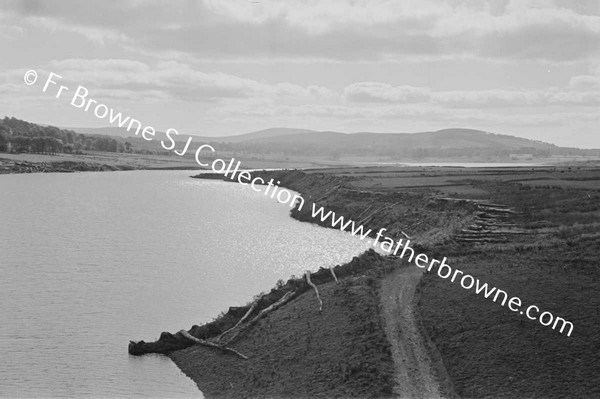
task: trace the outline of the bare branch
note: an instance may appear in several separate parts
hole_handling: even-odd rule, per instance
[[[334,271],[334,269],[335,268],[331,267],[329,269],[337,285],[339,283],[338,279]]]
[[[260,297],[256,299],[244,316],[231,328],[227,330],[221,334],[217,337],[216,342],[218,342],[227,334],[231,332],[240,326],[249,316],[254,310],[257,306],[259,302],[263,295],[260,296]]]
[[[317,286],[313,283],[312,282],[310,278],[310,271],[306,271],[306,279],[308,284],[315,290],[317,298],[320,304],[319,311],[320,312],[322,311],[323,303],[320,297],[319,292]]]
[[[226,341],[223,345],[227,345],[231,343],[250,327],[253,325],[264,316],[280,307],[293,298],[295,292],[289,291],[279,300],[268,307],[260,311],[258,315],[256,316],[250,321],[242,326],[238,330],[230,339]]]
[[[234,349],[208,341],[197,338],[193,336],[188,332],[184,330],[181,330],[180,333],[186,338],[200,345],[216,348],[225,351],[233,353],[247,361],[248,357],[242,354]]]

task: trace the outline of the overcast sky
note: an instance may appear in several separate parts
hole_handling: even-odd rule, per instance
[[[69,87],[86,86],[93,98],[159,129],[175,128],[183,133],[209,135],[237,134],[270,127],[290,127],[341,131],[412,132],[464,127],[509,134],[571,146],[600,148],[600,0],[515,0],[303,1],[267,0],[233,1],[124,0],[118,1],[37,1],[3,1],[0,6],[0,104],[3,115],[59,126],[104,126],[108,123],[41,92],[41,85],[25,86],[23,72],[34,68],[41,76],[49,70],[63,76]]]

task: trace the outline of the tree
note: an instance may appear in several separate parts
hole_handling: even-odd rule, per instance
[[[29,152],[29,147],[31,139],[29,137],[21,136],[13,136],[10,140],[16,152]]]
[[[46,147],[46,151],[50,153],[55,154],[63,151],[63,144],[62,140],[54,138],[55,137],[46,137],[45,139]]]
[[[11,117],[6,117],[0,120],[0,133],[4,132],[0,138],[0,152],[10,150],[17,152],[26,152],[30,151],[38,153],[57,153],[65,150],[65,144],[73,144],[65,151],[80,151],[83,149],[88,150],[114,152],[122,152],[127,151],[127,146],[123,144],[123,140],[101,135],[92,135],[80,134],[73,131],[60,129],[52,126],[42,126],[24,121]]]
[[[5,131],[1,130],[0,131],[0,152],[4,152],[8,151],[9,144],[9,140],[8,135]]]
[[[45,153],[46,151],[46,138],[44,137],[35,137],[30,140],[30,142],[31,152],[38,153]]]

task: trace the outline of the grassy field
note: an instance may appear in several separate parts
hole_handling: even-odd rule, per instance
[[[599,175],[597,170],[570,171],[566,169],[549,176],[555,182],[573,182],[573,184],[531,185],[538,180],[525,181],[496,179],[471,181],[474,186],[486,192],[486,198],[493,202],[508,205],[520,213],[508,217],[510,221],[529,230],[531,234],[519,237],[503,244],[451,245],[435,248],[436,252],[448,257],[452,266],[506,291],[512,296],[519,296],[525,305],[533,305],[572,322],[575,327],[572,335],[568,336],[527,318],[433,274],[426,275],[420,288],[419,310],[425,329],[438,348],[459,396],[470,398],[492,397],[515,398],[547,398],[600,397],[600,375],[597,371],[600,365],[600,299],[600,194],[597,189]]]
[[[594,190],[600,190],[600,171],[594,167],[575,166],[517,167],[488,168],[440,167],[372,167],[356,169],[344,168],[329,169],[326,173],[355,178],[351,185],[359,189],[376,190],[393,192],[402,191],[421,191],[425,189],[431,189],[438,193],[453,195],[465,195],[468,199],[478,195],[483,199],[489,194],[473,183],[491,181],[522,183],[536,187],[548,186]]]

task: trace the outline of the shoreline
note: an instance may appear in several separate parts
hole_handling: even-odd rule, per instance
[[[368,268],[359,273],[339,278],[339,284],[332,280],[325,282],[311,278],[317,287],[323,306],[321,311],[314,291],[308,290],[261,320],[230,344],[246,356],[249,360],[243,360],[207,347],[195,345],[183,350],[173,352],[168,355],[181,370],[196,383],[206,397],[240,398],[251,397],[392,397],[394,368],[389,346],[378,311],[379,303],[378,290],[380,276],[388,261],[372,253],[355,258],[354,264],[361,263]]]
[[[201,170],[198,165],[172,157],[131,154],[121,154],[97,152],[73,155],[67,154],[46,155],[36,154],[20,154],[0,153],[0,174],[51,173],[64,173],[85,172],[147,170]]]
[[[432,256],[446,255],[464,271],[474,268],[473,274],[512,293],[537,292],[530,301],[541,306],[559,302],[565,310],[555,312],[575,322],[582,335],[568,338],[579,346],[572,348],[579,357],[591,360],[589,351],[585,351],[585,339],[592,336],[594,308],[591,304],[585,308],[561,300],[564,290],[583,303],[598,286],[593,267],[597,254],[597,204],[600,194],[600,168],[595,163],[535,168],[420,168],[364,167],[254,172],[266,178],[280,179],[279,185],[300,193],[305,199],[376,231],[383,226],[393,235],[405,231]],[[513,313],[496,303],[481,300],[461,287],[445,282],[429,272],[415,279],[415,295],[409,308],[403,310],[418,328],[419,343],[401,334],[387,339],[388,344],[407,345],[408,359],[418,357],[424,347],[429,359],[423,364],[395,361],[396,377],[403,385],[422,393],[433,392],[420,383],[414,372],[433,374],[444,397],[480,397],[501,390],[511,397],[530,395],[545,386],[543,375],[551,375],[564,392],[568,391],[572,378],[581,381],[581,392],[589,392],[598,376],[585,372],[586,380],[581,379],[577,368],[566,365],[557,369],[550,360],[556,351],[569,360],[575,356],[563,342],[564,336]],[[202,365],[205,353],[196,345],[170,355],[199,386],[213,386],[224,369],[208,369]],[[517,378],[518,384],[504,385],[520,363],[504,361],[498,365],[498,373],[487,372],[490,358],[502,358],[498,348],[518,347],[520,361],[538,374],[525,373]],[[563,267],[565,252],[585,254],[585,264]],[[312,218],[310,213],[293,209],[290,214],[294,219],[332,227]],[[532,263],[536,266],[514,274],[511,257],[517,257],[522,265]],[[570,276],[567,282],[553,276],[553,269]],[[468,368],[464,359],[480,363],[477,369]],[[202,175],[197,178],[218,178],[229,181],[227,177]],[[556,206],[561,203],[568,201],[572,210]],[[543,269],[550,258],[553,266],[547,272]],[[286,349],[286,343],[278,342],[275,348]],[[323,325],[323,330],[336,331],[335,327]],[[548,362],[536,363],[538,357],[548,358]],[[467,319],[464,314],[464,308],[471,309]],[[295,380],[287,380],[288,385],[294,388]],[[206,395],[219,397],[219,390]],[[545,389],[545,396],[558,397]],[[384,276],[375,283],[380,284],[388,277]],[[489,339],[502,344],[489,345]],[[535,345],[538,340],[545,341],[545,345]],[[259,389],[250,383],[246,388]],[[329,359],[322,359],[323,364],[329,364]],[[579,232],[585,233],[577,240]]]
[[[193,158],[170,155],[119,153],[91,151],[81,154],[68,154],[0,153],[0,174],[39,173],[67,173],[85,171],[157,170],[205,170],[207,174],[213,173],[211,169],[200,167]],[[423,160],[413,162],[409,160],[395,162],[365,161],[344,163],[343,161],[335,162],[323,162],[317,159],[293,161],[276,159],[269,159],[241,158],[245,170],[253,171],[281,169],[308,170],[370,168],[393,168],[400,169],[435,168],[456,169],[467,168],[505,168],[509,169],[530,168],[552,168],[568,166],[578,167],[598,165],[600,161],[586,160],[553,159],[549,162],[542,164],[538,162],[487,162],[482,163],[476,159],[465,160],[461,159],[439,162]]]
[[[318,198],[319,201],[336,202],[343,198],[345,203],[338,206],[335,210],[352,217],[357,204],[372,203],[374,199],[371,195],[355,192],[346,184],[353,180],[347,177],[333,176],[325,177],[319,172],[310,173],[296,170],[276,170],[274,171],[253,171],[253,176],[260,176],[266,180],[273,178],[281,181],[280,186],[301,193],[307,201]],[[163,353],[171,357],[182,370],[197,383],[200,389],[211,396],[219,397],[218,390],[212,391],[224,369],[216,366],[210,372],[203,366],[199,366],[208,349],[191,342],[182,331],[176,334],[162,332],[158,341],[148,343],[131,341],[129,347],[130,354],[139,355],[146,353]],[[202,326],[194,326],[187,332],[200,340],[214,341],[221,333],[234,325],[250,308],[250,304],[242,308],[232,308],[220,319]],[[381,259],[368,261],[358,272],[362,274],[367,273],[377,273],[372,278],[372,284],[378,290],[384,279],[395,269],[405,267],[404,263],[392,257],[376,256]],[[294,299],[311,295],[310,288],[304,279],[289,280],[283,287],[271,291],[272,300],[258,306],[253,315],[275,303],[290,291],[290,286],[301,286]],[[374,250],[364,253],[351,262],[335,268],[335,274],[341,283],[356,277],[353,273],[345,275],[354,268],[353,264],[374,255]],[[440,200],[436,207],[444,209],[453,216],[443,221],[453,220],[455,224],[466,217],[471,210],[464,210],[464,204],[457,205]],[[323,269],[311,275],[311,279],[321,290],[323,285],[332,284],[334,278],[329,270]],[[317,222],[305,212],[294,208],[289,215],[293,218],[300,221]],[[375,379],[394,372],[394,366],[390,366],[391,353],[387,359],[387,367],[377,372]],[[226,180],[226,176],[201,173],[193,178]],[[417,206],[423,202],[423,194],[406,197],[412,205]],[[385,204],[398,199],[377,193],[370,193],[379,197],[376,201]],[[378,309],[376,315],[379,333],[385,335],[382,315]],[[260,347],[244,341],[245,349],[254,352],[260,352]],[[379,212],[371,223],[375,225],[380,223],[380,219],[389,215],[385,212]],[[286,384],[276,384],[277,389],[287,389],[285,385],[294,386],[294,381],[288,380]],[[393,383],[386,385],[386,397],[391,397],[392,393],[389,389],[395,389]],[[337,395],[336,387],[332,387],[330,391],[319,393],[325,395]],[[417,248],[422,244],[427,244],[427,240],[417,240],[412,247]],[[322,326],[323,331],[336,330],[336,326]],[[400,226],[396,223],[386,224],[392,231]],[[453,392],[444,381],[443,393]],[[330,364],[334,359],[320,359],[321,364]],[[436,240],[444,239],[450,232],[437,235]],[[379,262],[387,263],[380,271],[375,265]],[[289,310],[281,308],[277,314],[286,314]],[[267,391],[271,394],[280,394],[284,391],[275,391]],[[229,395],[235,397],[238,393],[229,390]],[[333,298],[323,297],[324,302],[330,302]],[[373,344],[365,341],[364,347],[368,348]],[[254,372],[254,378],[261,374],[260,370]],[[245,390],[251,389],[253,385],[245,385]],[[301,317],[309,317],[309,313],[305,312]],[[271,333],[275,334],[279,331],[275,328]],[[441,369],[436,365],[434,373]],[[388,349],[391,342],[386,339]],[[324,223],[317,223],[330,228]],[[285,306],[292,306],[295,301]],[[434,198],[428,194],[426,198]],[[337,362],[344,360],[337,358]]]

